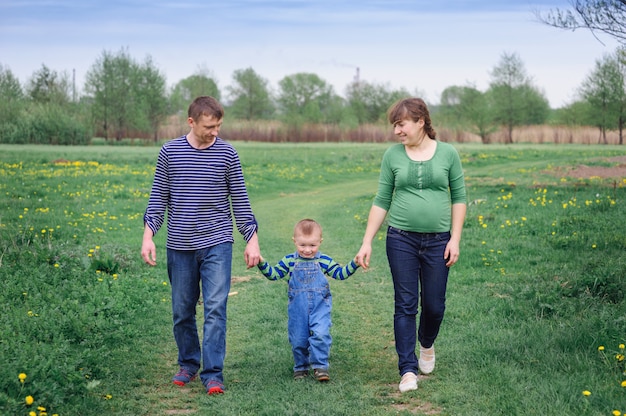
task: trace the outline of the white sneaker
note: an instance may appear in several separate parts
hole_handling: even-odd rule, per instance
[[[418,362],[419,370],[424,374],[431,374],[435,367],[435,353],[434,346],[428,349],[424,348],[420,345],[420,356]]]
[[[413,390],[416,390],[418,387],[417,383],[418,379],[416,374],[412,372],[406,372],[402,377],[399,385],[399,389],[402,393]]]

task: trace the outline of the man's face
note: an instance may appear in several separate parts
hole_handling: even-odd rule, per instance
[[[188,118],[188,123],[190,126],[193,133],[198,140],[203,143],[211,143],[219,134],[220,129],[222,125],[223,119],[217,119],[213,116],[209,116],[201,115],[197,121],[195,121],[191,118]]]

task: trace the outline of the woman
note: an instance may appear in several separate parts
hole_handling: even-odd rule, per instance
[[[449,268],[458,261],[461,235],[466,212],[466,197],[464,177],[459,155],[452,145],[436,140],[436,133],[432,127],[428,108],[421,98],[409,98],[398,101],[388,110],[388,118],[401,142],[385,151],[382,161],[378,190],[370,211],[362,245],[356,257],[357,263],[365,269],[369,266],[373,239],[387,216],[389,226],[387,232],[386,249],[395,291],[394,331],[400,378],[399,391],[404,392],[417,389],[418,368],[424,374],[432,373],[435,365],[434,343],[444,316],[446,288]],[[421,310],[418,329],[416,323],[418,305],[421,301]],[[415,352],[417,339],[421,343],[419,360]]]

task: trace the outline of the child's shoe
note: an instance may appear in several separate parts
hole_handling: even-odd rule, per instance
[[[294,371],[294,380],[301,380],[305,379],[308,375],[309,374],[308,370],[301,370],[297,371]]]
[[[329,374],[328,370],[320,368],[316,368],[318,369],[314,369],[314,376],[318,382],[326,382],[330,380]]]

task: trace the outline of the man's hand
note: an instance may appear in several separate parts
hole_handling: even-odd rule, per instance
[[[156,247],[153,241],[153,233],[151,229],[146,225],[144,227],[144,232],[142,244],[141,255],[145,263],[151,266],[156,266]]]
[[[248,269],[257,266],[260,261],[261,257],[260,250],[257,233],[255,232],[248,242],[245,249],[244,254],[244,259],[246,263]]]

